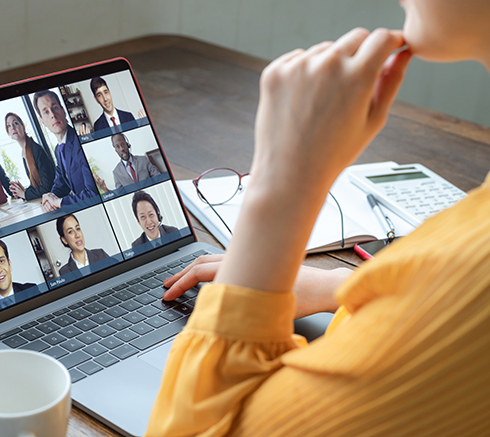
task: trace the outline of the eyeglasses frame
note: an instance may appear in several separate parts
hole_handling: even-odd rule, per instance
[[[211,208],[221,221],[231,235],[233,235],[232,231],[221,216],[216,210],[214,206],[222,205],[228,202],[239,192],[243,189],[242,178],[250,175],[250,172],[241,174],[235,170],[230,168],[224,167],[218,167],[216,168],[208,169],[199,176],[192,180],[198,194],[198,197]],[[217,170],[226,170],[230,171],[234,173],[239,177],[239,181],[237,189],[233,195],[228,199],[220,203],[215,203],[211,204],[206,198],[201,191],[198,186],[200,180],[207,174]],[[335,202],[339,210],[341,222],[341,238],[340,245],[343,249],[345,244],[344,233],[344,226],[343,213],[339,203],[333,194],[330,192],[327,194],[330,195]]]

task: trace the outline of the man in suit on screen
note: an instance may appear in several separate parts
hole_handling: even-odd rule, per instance
[[[95,99],[101,107],[103,111],[101,115],[94,124],[94,131],[96,131],[117,126],[121,124],[135,120],[135,119],[132,113],[115,108],[113,102],[112,95],[105,80],[100,77],[95,77],[90,81],[90,86]],[[140,118],[145,114],[139,114]]]
[[[130,151],[131,145],[125,134],[116,134],[111,137],[113,147],[121,160],[116,166],[113,171],[114,181],[116,189],[157,175],[162,174],[156,166],[152,164],[146,156],[142,156],[133,155]]]
[[[67,122],[65,110],[57,94],[49,89],[35,93],[33,103],[35,109],[39,115],[44,126],[54,134],[58,142],[55,152],[57,162],[55,178],[51,191],[43,195],[42,203],[44,211],[51,211],[64,206],[68,206],[78,202],[99,195],[87,161],[75,131]]]
[[[161,215],[160,210],[154,199],[145,191],[141,190],[134,193],[132,201],[132,208],[136,219],[143,231],[141,235],[131,243],[133,248],[142,244],[159,239],[159,238],[178,230],[176,227],[168,225],[162,223],[163,219]]]

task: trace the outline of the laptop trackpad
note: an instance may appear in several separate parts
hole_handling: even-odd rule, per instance
[[[173,342],[171,341],[160,346],[150,351],[139,356],[138,358],[153,366],[162,371],[166,365],[167,357],[169,353],[172,346]]]

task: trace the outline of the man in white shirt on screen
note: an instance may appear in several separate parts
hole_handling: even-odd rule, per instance
[[[102,108],[103,112],[99,118],[94,122],[94,131],[96,131],[113,127],[135,120],[135,119],[132,113],[115,108],[113,102],[112,95],[105,80],[100,77],[95,77],[90,81],[90,86],[95,99]],[[138,118],[146,117],[145,112],[141,109],[138,113]]]

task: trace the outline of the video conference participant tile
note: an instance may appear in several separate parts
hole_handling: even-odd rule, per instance
[[[34,297],[48,290],[42,271],[43,266],[39,263],[30,241],[27,232],[23,231],[0,239],[0,310],[7,307]]]
[[[170,181],[158,185],[137,191],[104,204],[111,221],[125,259],[128,259],[152,249],[177,240],[191,234],[184,215]]]
[[[103,206],[100,205],[74,213],[67,214],[47,223],[28,229],[31,241],[38,242],[43,249],[42,252],[35,252],[40,263],[47,261],[50,267],[49,272],[45,273],[45,278],[49,287],[53,289],[118,263],[123,260],[119,246]]]

